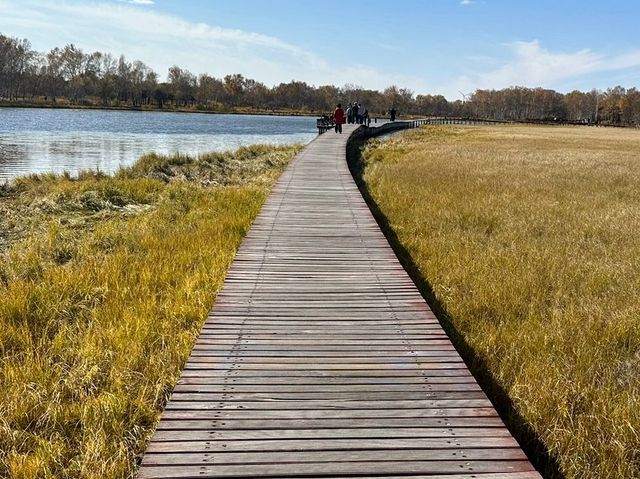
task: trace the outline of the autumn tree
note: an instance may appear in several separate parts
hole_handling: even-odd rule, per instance
[[[621,108],[622,120],[624,124],[629,125],[640,126],[640,92],[635,88],[630,88],[626,93],[621,100]]]
[[[278,109],[324,113],[332,111],[337,102],[347,103],[358,102],[375,117],[394,107],[402,115],[431,116],[468,116],[500,120],[592,123],[596,121],[613,125],[640,125],[640,92],[635,88],[612,87],[601,93],[595,90],[588,92],[573,91],[564,95],[550,89],[515,86],[499,90],[478,89],[464,100],[449,101],[442,95],[420,94],[416,96],[412,90],[394,85],[380,91],[349,83],[341,87],[330,85],[315,86],[302,81],[292,80],[271,87],[238,73],[218,78],[205,74],[198,76],[176,65],[169,68],[166,82],[159,82],[159,75],[140,60],[129,61],[122,55],[118,58],[103,52],[86,53],[74,43],[42,53],[34,52],[28,40],[0,35],[0,99],[13,102],[39,97],[45,101],[57,102],[60,97],[73,104],[124,105],[139,107],[152,104],[162,109],[165,105],[222,111],[233,108]]]
[[[0,35],[0,95],[10,100],[26,94],[25,88],[27,77],[31,71],[33,62],[37,55],[31,48],[30,42],[26,39],[22,39],[12,38]]]
[[[176,103],[185,106],[194,103],[195,99],[197,83],[197,78],[190,72],[177,66],[173,66],[169,69],[168,76],[168,80],[170,91]]]
[[[207,74],[201,74],[198,79],[198,84],[196,94],[196,99],[199,104],[206,106],[215,106],[219,105],[225,93],[224,84],[221,80],[215,78]]]
[[[224,90],[226,97],[228,103],[233,106],[237,106],[241,101],[242,96],[244,92],[245,84],[245,79],[243,75],[239,74],[232,74],[224,76]]]

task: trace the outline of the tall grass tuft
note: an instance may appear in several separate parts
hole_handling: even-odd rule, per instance
[[[4,187],[0,200],[0,430],[0,477],[25,478],[131,478],[164,404],[177,378],[238,247],[273,183],[299,147],[257,147],[196,158],[149,155],[132,167],[111,177],[87,172],[78,178],[51,175],[24,177]],[[180,173],[187,167],[194,175]],[[159,178],[155,172],[163,171],[166,176]],[[223,170],[211,163],[227,165]]]
[[[426,127],[366,147],[363,158],[366,187],[419,274],[429,284],[450,328],[457,332],[514,405],[525,424],[511,426],[530,427],[558,462],[561,473],[570,478],[640,478],[640,263],[640,131],[626,130],[525,126],[475,127]]]

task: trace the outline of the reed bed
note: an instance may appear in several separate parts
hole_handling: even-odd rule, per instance
[[[25,478],[131,478],[169,394],[176,381],[238,247],[274,182],[300,147],[253,146],[233,152],[204,155],[200,157],[146,155],[132,167],[111,176],[86,171],[77,177],[45,175],[22,178],[0,187],[0,418],[0,477]]]
[[[516,432],[532,431],[558,463],[559,473],[569,478],[640,478],[640,199],[640,130],[535,126],[430,126],[372,143],[364,149],[361,167],[365,186],[399,252],[461,348],[475,371],[491,379],[483,382],[497,402],[501,393],[514,405],[507,421]]]

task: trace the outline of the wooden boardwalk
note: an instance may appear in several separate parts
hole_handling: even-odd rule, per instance
[[[224,477],[421,478],[535,479],[540,477],[503,424],[392,251],[354,183],[345,160],[346,141],[355,126],[345,125],[343,136],[328,131],[305,148],[280,179],[242,245],[144,457],[139,474],[140,479]]]

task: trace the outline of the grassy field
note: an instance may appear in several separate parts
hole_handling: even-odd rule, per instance
[[[363,154],[362,173],[366,186],[415,278],[423,278],[423,289],[472,362],[475,370],[486,369],[496,398],[502,390],[513,404],[509,422],[524,438],[527,428],[537,436],[556,460],[562,473],[569,478],[640,478],[640,230],[640,130],[529,126],[471,127],[465,126],[426,127],[368,145]]]
[[[0,187],[0,407],[0,477],[25,478],[131,478],[167,396],[176,381],[235,252],[272,185],[298,148],[255,146],[232,153],[206,155],[196,159],[182,156],[164,157],[149,154],[131,168],[110,177],[92,173],[82,174],[79,179],[49,176],[29,177]]]

